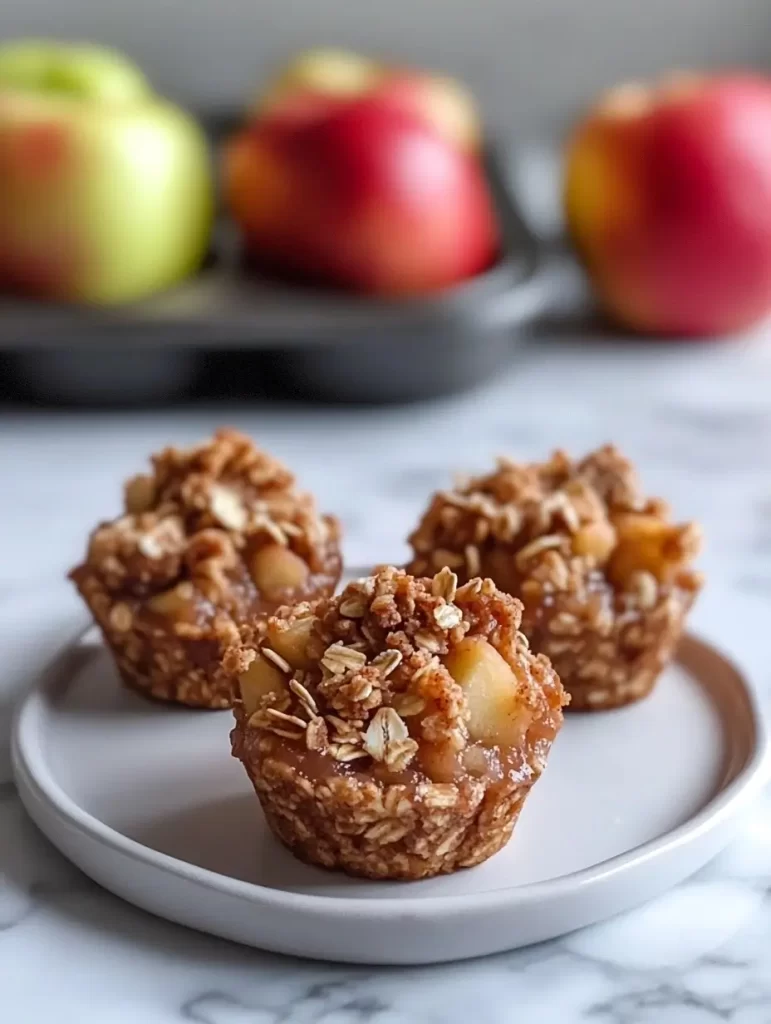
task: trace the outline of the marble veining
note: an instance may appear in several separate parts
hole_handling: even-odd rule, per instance
[[[276,407],[79,415],[6,412],[0,426],[0,513],[6,541],[0,566],[0,1005],[2,1024],[164,1024],[187,1021],[205,1024],[558,1024],[771,1024],[771,792],[752,809],[728,849],[692,879],[637,911],[541,946],[471,962],[422,968],[374,969],[305,962],[245,949],[152,918],[105,893],[74,869],[41,837],[22,810],[10,778],[8,738],[13,700],[78,623],[61,620],[43,642],[30,625],[63,603],[63,573],[79,557],[88,527],[116,509],[120,483],[158,443],[194,441],[222,421],[241,427],[291,463],[324,506],[339,512],[346,526],[347,561],[359,565],[405,557],[404,539],[430,491],[447,484],[456,470],[484,470],[498,451],[536,458],[557,444],[578,452],[613,438],[639,461],[649,489],[668,495],[678,514],[702,519],[709,541],[703,560],[721,614],[712,627],[729,649],[744,625],[742,653],[753,667],[759,692],[771,698],[771,677],[763,625],[771,605],[771,345],[761,337],[739,345],[674,347],[535,341],[513,371],[473,394],[404,409],[286,410]],[[747,630],[747,608],[760,626]]]

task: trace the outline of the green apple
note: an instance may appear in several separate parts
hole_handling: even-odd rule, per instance
[[[188,114],[155,94],[141,71],[123,56],[103,47],[32,41],[0,46],[0,286],[41,296],[99,304],[133,301],[169,286],[198,269],[208,247],[213,218],[214,190],[208,144],[199,126]]]

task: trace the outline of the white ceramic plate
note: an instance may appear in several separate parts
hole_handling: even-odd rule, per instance
[[[269,834],[241,765],[229,756],[230,712],[200,712],[153,704],[122,687],[94,630],[88,630],[61,652],[18,709],[13,740],[14,769],[22,800],[39,827],[73,862],[103,886],[144,909],[183,924],[261,948],[318,958],[354,962],[415,964],[476,956],[547,939],[609,916],[649,899],[698,869],[729,840],[735,820],[764,781],[766,741],[754,699],[740,672],[710,646],[690,636],[652,696],[638,705],[608,713],[568,716],[554,747],[546,773],[533,790],[509,847],[481,867],[419,883],[373,883],[326,872],[296,862]]]

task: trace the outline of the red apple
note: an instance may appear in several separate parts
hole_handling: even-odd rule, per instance
[[[565,183],[566,214],[570,231],[605,308],[622,323],[642,332],[685,336],[714,335],[743,329],[771,311],[771,82],[745,74],[710,77],[682,76],[655,87],[628,85],[611,92],[577,128],[568,147]]]
[[[406,67],[390,66],[349,51],[320,49],[301,53],[286,65],[257,100],[253,108],[258,115],[285,110],[296,102],[345,102],[355,98],[374,97],[418,116],[434,127],[444,138],[468,151],[478,150],[481,140],[481,120],[472,96],[460,82],[446,75]]]
[[[225,191],[232,213],[242,228],[248,248],[260,261],[280,270],[372,294],[401,295],[424,292],[458,282],[487,268],[495,258],[497,246],[496,221],[485,178],[477,161],[442,139],[421,118],[372,97],[312,110],[307,116],[274,114],[255,121],[229,144],[225,162]]]

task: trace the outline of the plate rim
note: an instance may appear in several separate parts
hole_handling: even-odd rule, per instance
[[[46,699],[68,679],[67,659],[92,624],[86,619],[83,626],[60,649],[17,706],[13,719],[11,753],[14,777],[23,803],[34,799],[62,823],[88,838],[141,864],[224,895],[279,910],[346,918],[353,916],[384,920],[397,918],[451,916],[471,910],[480,911],[505,904],[511,910],[596,886],[655,860],[712,832],[735,814],[759,792],[771,773],[771,740],[758,699],[739,664],[733,658],[693,632],[684,636],[728,664],[740,686],[753,727],[754,742],[742,767],[696,814],[670,831],[604,861],[555,878],[472,893],[419,896],[393,894],[389,899],[294,892],[234,878],[155,850],[121,833],[80,806],[58,782],[48,766],[38,729],[46,710]]]

